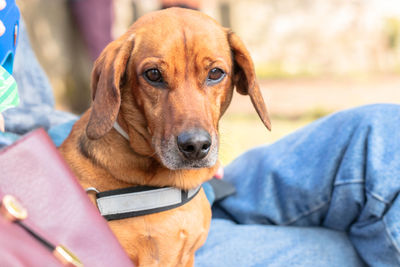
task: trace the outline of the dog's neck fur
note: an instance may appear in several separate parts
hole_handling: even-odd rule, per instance
[[[218,164],[210,168],[175,170],[170,170],[161,165],[154,157],[147,155],[143,155],[134,150],[132,144],[134,145],[135,140],[127,140],[114,129],[112,129],[104,136],[97,140],[89,140],[83,130],[80,136],[80,148],[84,155],[91,160],[95,168],[102,169],[102,172],[108,173],[110,177],[127,184],[132,185],[142,185],[163,187],[164,186],[171,186],[184,189],[192,189],[211,178],[218,168]],[[123,119],[117,120],[126,132],[126,125]]]

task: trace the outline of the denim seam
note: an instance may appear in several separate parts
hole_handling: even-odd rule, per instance
[[[365,189],[366,193],[367,193],[373,197],[374,198],[381,202],[382,202],[387,205],[389,205],[392,203],[388,201],[387,201],[382,197],[377,194],[374,193],[366,188]]]
[[[390,230],[387,224],[386,223],[385,218],[383,218],[382,221],[384,225],[385,229],[387,235],[389,240],[397,252],[398,253],[400,254],[400,248],[397,243],[396,243],[394,238],[393,238]]]
[[[305,217],[321,209],[327,205],[328,203],[329,205],[329,201],[325,202],[324,202],[312,209],[305,212],[304,212],[295,218],[287,222],[282,224],[283,225],[289,225],[299,220],[300,219]]]
[[[365,188],[366,193],[367,193],[377,200],[384,203],[384,204],[389,205],[390,205],[391,202],[384,199],[384,198],[377,194],[367,189],[365,185],[363,185]],[[346,181],[335,183],[334,186],[340,186],[349,184],[353,184],[357,183],[362,184],[366,181],[362,180],[353,180],[351,181]]]
[[[334,186],[339,186],[348,184],[363,183],[366,181],[358,179],[356,180],[344,181],[340,182],[336,182],[335,181]]]

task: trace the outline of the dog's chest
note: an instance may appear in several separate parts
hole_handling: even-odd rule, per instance
[[[211,212],[209,203],[205,195],[203,189],[192,200],[184,205],[174,209],[154,214],[113,221],[109,222],[111,228],[130,257],[137,266],[190,266],[194,256],[195,251],[202,246],[206,239],[211,219]]]

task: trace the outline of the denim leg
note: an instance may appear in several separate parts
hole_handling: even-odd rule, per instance
[[[219,203],[214,209],[214,217],[229,218],[239,224],[264,224],[302,226],[320,226],[346,232],[363,261],[372,266],[400,266],[400,199],[399,195],[400,185],[400,105],[372,105],[337,113],[322,119],[290,135],[274,144],[253,149],[238,158],[225,169],[225,179],[234,183],[237,189],[237,194]]]
[[[344,232],[318,227],[275,226],[270,225],[250,224],[245,225],[241,224],[236,224],[230,220],[220,219],[213,219],[211,225],[209,235],[206,244],[196,252],[195,263],[195,267],[225,267],[274,266],[285,267],[290,266],[335,267],[352,267],[365,266],[359,258],[356,251],[347,236]]]

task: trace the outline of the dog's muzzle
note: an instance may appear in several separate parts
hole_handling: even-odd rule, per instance
[[[187,131],[182,133],[177,136],[177,145],[180,151],[186,159],[193,160],[200,160],[206,157],[210,150],[212,144],[212,140],[210,134],[203,130],[193,130]]]
[[[157,139],[153,139],[154,147],[155,145],[156,152],[164,166],[172,170],[182,169],[203,168],[213,167],[216,164],[218,156],[218,140],[216,135],[211,135],[206,131],[202,129],[193,129],[180,133],[177,137],[173,137],[167,140],[163,140],[159,143],[157,143]],[[116,121],[112,127],[126,139],[129,140],[129,136]]]
[[[206,131],[202,129],[190,129],[168,139],[162,139],[158,146],[157,143],[158,140],[153,140],[155,146],[156,152],[164,166],[172,170],[182,169],[205,168],[213,167],[216,164],[218,156],[218,140],[216,134],[211,135]]]

